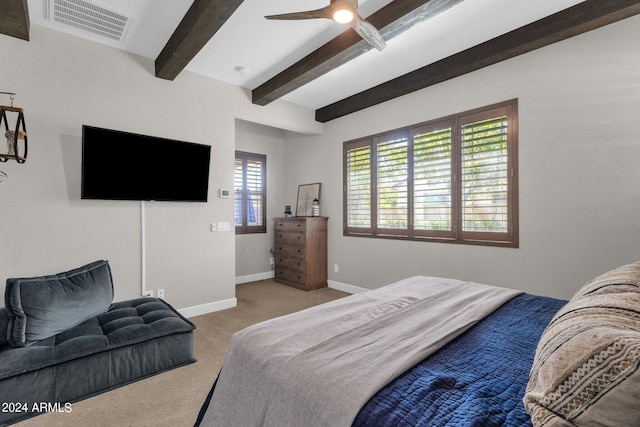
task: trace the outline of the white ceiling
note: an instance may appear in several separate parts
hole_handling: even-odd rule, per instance
[[[582,2],[581,0],[465,0],[441,14],[415,26],[387,42],[387,48],[381,52],[374,49],[281,98],[313,109],[327,105],[532,22]],[[277,21],[264,19],[265,15],[321,8],[328,4],[330,0],[245,0],[219,31],[188,65],[187,70],[253,90],[272,77],[335,37],[348,28],[329,20]],[[44,26],[108,45],[155,60],[194,0],[84,0],[133,18],[122,41],[117,42],[52,22],[47,19],[47,0],[28,0],[31,24]],[[360,0],[360,14],[365,18],[392,1],[390,0]],[[251,73],[244,75],[237,71],[238,67],[247,67]]]

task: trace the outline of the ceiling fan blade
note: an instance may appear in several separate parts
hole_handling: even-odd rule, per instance
[[[332,19],[331,9],[329,6],[320,9],[307,11],[288,13],[284,14],[274,15],[265,16],[266,19],[279,20],[299,20],[310,19],[325,18]]]
[[[372,46],[381,51],[386,47],[386,43],[384,39],[378,30],[371,24],[365,20],[358,16],[352,25],[353,29],[366,41]]]

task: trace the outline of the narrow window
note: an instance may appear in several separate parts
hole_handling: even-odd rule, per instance
[[[510,177],[508,134],[508,117],[505,109],[496,109],[461,118],[461,153],[462,231],[470,238],[491,238],[486,234],[503,235],[508,234],[511,226],[509,213],[510,209],[509,183]]]
[[[376,194],[377,206],[376,214],[378,232],[382,234],[399,235],[407,235],[408,225],[408,187],[409,183],[407,178],[408,168],[408,138],[406,133],[397,133],[375,139],[376,156],[377,188]]]
[[[345,158],[345,191],[346,195],[344,208],[346,212],[344,216],[347,220],[344,227],[354,234],[363,233],[370,233],[372,228],[371,219],[371,193],[372,189],[371,174],[372,169],[371,160],[371,146],[360,144],[357,142],[345,146],[344,156]]]
[[[413,135],[413,226],[416,236],[446,237],[452,239],[454,228],[454,204],[453,196],[454,192],[453,157],[453,122],[445,122],[424,126],[414,129]]]
[[[266,155],[236,151],[235,156],[235,170],[234,177],[235,199],[235,222],[236,234],[257,233],[266,233]]]

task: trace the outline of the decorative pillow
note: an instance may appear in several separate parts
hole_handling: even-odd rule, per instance
[[[30,278],[15,278],[7,279],[5,294],[5,305],[9,315],[7,337],[10,344],[16,347],[24,347],[64,331],[108,310],[113,299],[113,289],[111,273],[108,261],[98,261],[70,271],[49,276]]]
[[[640,426],[640,261],[613,270],[587,283],[572,298],[554,317],[543,333],[539,342],[524,399],[524,403],[534,426]]]

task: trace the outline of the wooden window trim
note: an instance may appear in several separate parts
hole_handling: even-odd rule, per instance
[[[502,102],[425,122],[351,141],[346,141],[343,146],[343,235],[354,237],[382,238],[421,241],[493,246],[517,248],[519,244],[518,171],[518,102],[516,98],[508,101]],[[460,131],[464,123],[471,123],[477,119],[482,119],[503,112],[509,118],[506,130],[507,140],[507,151],[506,160],[507,175],[506,179],[507,231],[503,232],[463,231],[462,204],[462,169],[461,136]],[[451,170],[452,180],[450,192],[451,202],[451,230],[414,230],[414,187],[413,164],[414,136],[429,129],[437,129],[447,123],[453,123],[451,129],[452,153]],[[377,144],[393,135],[408,134],[408,143],[407,158],[411,159],[407,167],[408,194],[407,219],[407,229],[378,228],[377,195]],[[348,170],[347,157],[350,150],[369,147],[370,153],[370,227],[357,227],[349,226],[348,209],[348,190],[347,186]]]
[[[267,155],[247,152],[235,151],[235,160],[242,160],[243,178],[242,216],[242,225],[236,225],[235,230],[236,234],[267,233],[266,219],[267,205]],[[260,213],[262,220],[262,224],[258,225],[248,225],[246,201],[247,199],[246,194],[247,190],[246,179],[246,161],[257,161],[262,163],[261,172],[261,202]],[[234,189],[234,204],[235,202],[235,187]]]

